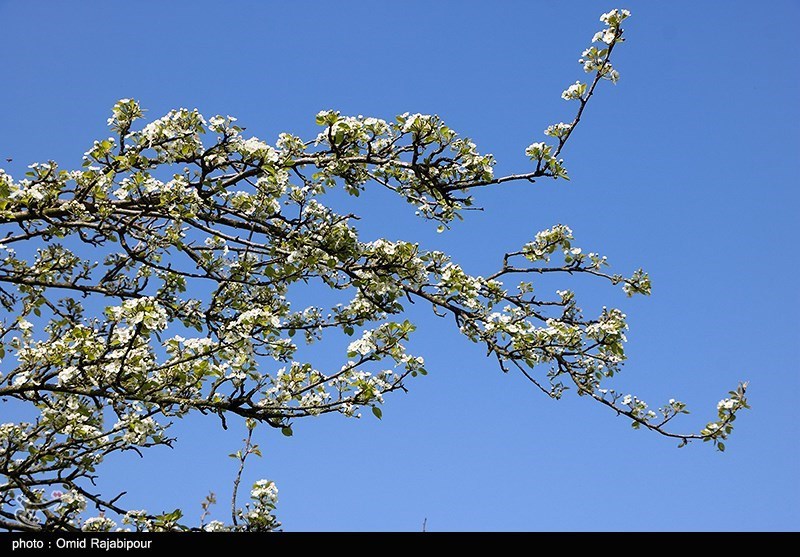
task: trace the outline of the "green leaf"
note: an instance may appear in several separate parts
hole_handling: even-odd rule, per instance
[[[379,408],[375,406],[372,407],[372,412],[375,416],[375,417],[379,419],[379,420],[382,419],[382,410]]]
[[[726,448],[724,444],[725,443],[719,443],[717,444],[717,448],[720,452],[724,452]]]
[[[176,521],[182,517],[182,512],[180,509],[176,509],[169,513],[164,513],[160,518],[165,522],[172,522]]]
[[[287,426],[282,428],[281,431],[284,436],[291,437],[293,434],[292,428]]]

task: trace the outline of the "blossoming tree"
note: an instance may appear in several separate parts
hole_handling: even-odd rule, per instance
[[[650,294],[649,276],[639,269],[628,277],[608,272],[606,257],[577,247],[570,229],[561,223],[540,232],[519,250],[503,255],[498,270],[489,276],[471,276],[446,254],[403,241],[362,241],[351,221],[356,215],[337,213],[323,202],[327,191],[340,187],[356,198],[365,187],[387,187],[413,206],[419,216],[444,228],[473,203],[472,190],[508,182],[568,178],[561,154],[599,84],[620,77],[611,60],[629,12],[616,9],[600,17],[604,25],[580,60],[588,79],[569,86],[561,95],[576,106],[574,120],[546,128],[547,140],[526,147],[531,166],[518,174],[496,177],[493,172],[494,159],[432,115],[402,114],[391,122],[324,111],[315,117],[321,132],[310,141],[284,132],[273,146],[243,133],[232,117],[203,118],[196,110],[178,109],[142,127],[143,112],[136,100],[119,100],[108,122],[114,136],[93,143],[80,170],[63,170],[54,162],[32,164],[26,178],[17,180],[0,170],[0,302],[4,310],[0,324],[0,393],[5,407],[23,418],[0,425],[0,527],[11,530],[111,530],[120,523],[139,530],[187,529],[180,511],[164,514],[128,509],[118,495],[97,493],[92,481],[106,456],[171,443],[169,423],[195,412],[212,416],[225,428],[230,417],[243,417],[250,433],[237,457],[241,464],[259,448],[251,443],[253,429],[263,423],[291,436],[294,420],[329,413],[357,416],[365,407],[379,418],[384,397],[426,371],[423,359],[405,350],[415,326],[403,317],[405,302],[419,302],[450,318],[466,339],[484,346],[503,371],[517,371],[547,396],[558,399],[568,389],[632,421],[633,426],[676,439],[709,441],[722,451],[738,411],[747,407],[744,384],[719,403],[716,418],[697,434],[672,430],[673,420],[687,410],[675,399],[654,410],[635,396],[604,388],[604,381],[617,373],[624,360],[625,315],[615,308],[584,317],[573,292],[565,288],[549,299],[533,289],[532,277],[543,274],[586,275],[620,285],[626,295]],[[231,522],[194,525],[204,529],[271,530],[279,526],[274,514],[278,489],[263,479],[251,488],[252,501],[241,509],[234,494]],[[333,330],[354,337],[341,361],[318,369],[301,359],[297,345],[322,341]],[[298,309],[291,303],[290,286],[301,281],[332,290],[344,302]]]

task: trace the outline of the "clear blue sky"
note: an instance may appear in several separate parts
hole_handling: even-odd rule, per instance
[[[622,5],[634,12],[616,62],[623,80],[600,90],[564,155],[573,182],[507,185],[477,195],[486,212],[474,213],[443,236],[413,218],[407,205],[378,191],[352,201],[363,237],[407,238],[450,253],[477,275],[495,269],[503,252],[521,246],[538,230],[559,222],[570,224],[583,247],[604,253],[623,274],[642,266],[653,275],[653,297],[628,300],[616,289],[578,286],[588,308],[617,305],[630,315],[629,361],[616,386],[657,403],[675,396],[695,410],[684,425],[696,428],[712,417],[715,404],[740,379],[750,380],[752,411],[741,416],[724,455],[697,443],[679,451],[671,441],[631,429],[627,422],[584,400],[548,401],[517,375],[503,375],[478,347],[458,337],[449,324],[415,310],[420,329],[412,347],[427,358],[430,376],[410,382],[411,393],[389,397],[382,420],[323,418],[298,422],[291,440],[271,430],[258,433],[266,457],[251,464],[245,481],[272,477],[280,487],[279,515],[287,530],[419,530],[427,517],[428,530],[797,530],[800,525],[798,406],[798,229],[800,150],[796,24],[800,19],[800,5],[796,2],[632,2]],[[525,169],[523,150],[548,124],[568,118],[573,107],[558,97],[565,86],[584,76],[576,60],[600,24],[597,16],[616,5],[593,1],[558,2],[211,2],[0,1],[2,84],[0,88],[0,158],[13,157],[6,170],[19,176],[29,162],[51,159],[75,168],[93,139],[108,136],[104,121],[117,98],[137,97],[153,118],[176,106],[198,107],[205,115],[233,114],[255,135],[271,141],[284,129],[311,137],[315,112],[325,108],[389,118],[404,111],[436,113],[499,159],[498,174]],[[209,488],[221,497],[216,515],[224,516],[235,464],[225,456],[238,448],[242,430],[217,433],[219,422],[207,417],[181,426],[176,450],[152,450],[143,461],[129,454],[104,466],[103,485],[129,488],[129,505],[159,511],[184,505],[194,517]]]

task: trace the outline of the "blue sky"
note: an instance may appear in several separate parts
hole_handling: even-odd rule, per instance
[[[427,359],[430,376],[411,381],[409,394],[389,397],[382,420],[327,417],[297,422],[293,439],[259,429],[264,458],[249,466],[245,479],[272,478],[280,487],[279,515],[287,530],[420,530],[425,518],[429,530],[797,530],[800,525],[797,400],[800,393],[797,273],[800,132],[797,93],[800,77],[794,64],[799,3],[787,0],[757,6],[753,2],[636,2],[620,5],[633,11],[616,62],[623,79],[600,89],[564,154],[573,181],[505,185],[476,195],[483,208],[441,236],[386,192],[374,191],[347,203],[365,218],[358,225],[363,238],[404,238],[450,252],[470,273],[490,273],[506,251],[519,247],[541,229],[560,222],[571,225],[581,246],[607,255],[615,270],[627,274],[642,265],[653,276],[653,296],[628,300],[618,290],[569,280],[589,308],[619,306],[630,316],[629,361],[615,386],[657,404],[675,396],[695,410],[683,425],[695,429],[713,417],[715,403],[740,380],[749,380],[753,410],[741,416],[724,455],[697,443],[679,451],[671,441],[631,429],[627,422],[582,399],[547,400],[516,375],[503,375],[478,347],[460,338],[450,324],[414,308],[419,331],[411,346]],[[210,2],[0,2],[3,85],[0,89],[0,158],[14,158],[4,168],[18,176],[29,162],[51,159],[75,168],[92,140],[108,135],[104,122],[117,98],[136,97],[154,118],[178,106],[237,116],[248,132],[272,142],[280,131],[314,135],[314,113],[326,108],[387,118],[406,111],[435,113],[499,160],[497,174],[525,170],[524,146],[539,140],[546,125],[570,118],[572,107],[558,97],[565,87],[584,75],[576,60],[600,25],[598,15],[616,6],[597,2]],[[143,461],[128,454],[105,465],[103,485],[129,490],[129,505],[158,511],[183,506],[195,517],[208,489],[219,494],[218,516],[225,516],[234,464],[226,455],[238,448],[242,430],[219,433],[218,422],[208,417],[180,425],[176,450],[152,450]]]

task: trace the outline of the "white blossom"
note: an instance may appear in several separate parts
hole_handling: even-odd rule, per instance
[[[116,527],[116,523],[112,520],[103,516],[96,517],[87,518],[81,529],[88,532],[108,532]]]
[[[572,128],[572,124],[565,123],[561,122],[561,123],[554,124],[549,126],[544,131],[545,135],[562,138],[566,136],[570,132]]]
[[[577,81],[562,92],[562,98],[565,100],[574,100],[581,99],[586,90],[587,86],[586,84],[579,81]]]
[[[206,524],[203,528],[204,531],[209,532],[223,532],[228,530],[228,529],[223,522],[217,520],[213,520]]]

